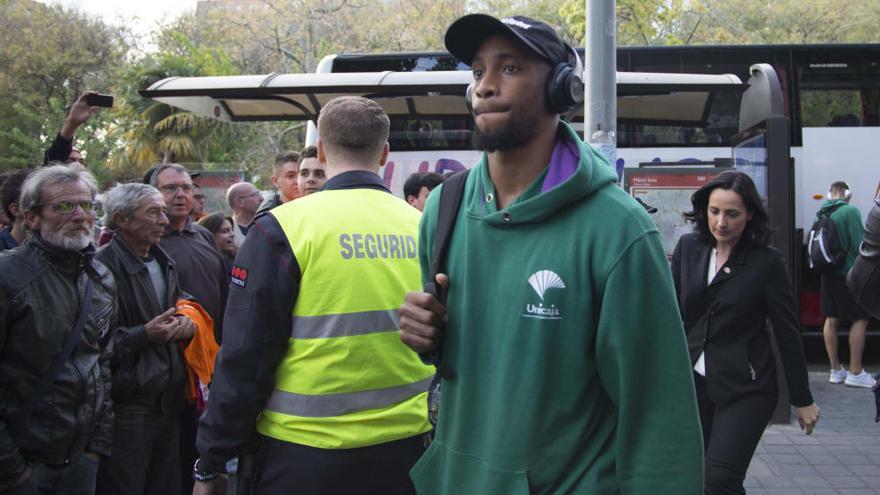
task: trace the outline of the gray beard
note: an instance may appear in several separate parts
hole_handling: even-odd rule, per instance
[[[59,231],[53,231],[49,232],[41,232],[41,236],[46,243],[50,245],[64,250],[73,251],[81,251],[90,245],[92,241],[90,234],[84,232],[80,234],[70,235],[66,235]]]

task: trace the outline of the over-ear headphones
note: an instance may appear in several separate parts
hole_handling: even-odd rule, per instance
[[[545,98],[547,109],[556,114],[566,114],[584,101],[583,64],[576,50],[567,44],[566,46],[570,51],[570,60],[558,63],[550,73],[545,88]],[[472,103],[473,99],[474,83],[470,83],[466,90],[466,104],[469,112],[473,113]]]
[[[844,200],[848,202],[850,201],[852,195],[851,190],[849,186],[846,182],[841,182],[841,183],[844,187]],[[832,200],[832,190],[828,190],[826,197],[828,200]]]

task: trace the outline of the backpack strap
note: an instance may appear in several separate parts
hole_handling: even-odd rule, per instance
[[[80,339],[91,305],[93,286],[92,278],[87,273],[85,292],[79,315],[74,325],[68,334],[62,351],[55,356],[47,372],[21,407],[14,420],[26,428],[31,414],[36,406],[44,397],[47,391],[58,377],[71,355],[76,344]]]
[[[443,182],[438,210],[438,218],[435,230],[434,241],[428,281],[424,287],[425,291],[435,296],[440,302],[445,304],[445,295],[435,280],[437,273],[443,273],[450,238],[455,225],[462,201],[466,182],[469,172],[468,168],[449,177]],[[442,366],[441,354],[439,348],[422,357],[437,367],[439,375],[444,378],[451,378],[451,372],[446,368]]]
[[[845,205],[843,204],[837,204],[827,210],[824,214],[820,215],[820,217],[826,217],[830,218],[831,215],[837,210],[843,206]]]

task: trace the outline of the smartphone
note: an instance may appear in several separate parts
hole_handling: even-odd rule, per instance
[[[109,108],[113,106],[114,99],[113,96],[95,93],[87,94],[86,101],[89,106],[105,107]]]

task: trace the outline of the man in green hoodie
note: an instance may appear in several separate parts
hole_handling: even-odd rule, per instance
[[[851,197],[851,190],[846,182],[836,181],[830,186],[826,201],[819,210],[817,216],[830,215],[842,250],[846,255],[843,264],[832,271],[826,271],[821,273],[821,302],[822,312],[826,317],[823,330],[824,340],[831,367],[829,383],[844,383],[848,386],[866,388],[871,388],[874,383],[873,376],[862,368],[862,356],[865,344],[866,329],[869,322],[869,315],[856,301],[846,284],[846,275],[852,267],[859,252],[859,246],[863,238],[862,219],[859,209],[849,204]],[[843,367],[838,358],[838,327],[841,320],[849,321],[850,370]]]
[[[500,20],[480,14],[462,17],[450,26],[445,37],[446,47],[455,57],[472,67],[475,81],[469,91],[476,126],[475,145],[486,152],[468,176],[447,256],[446,273],[436,277],[446,293],[445,303],[424,292],[408,293],[400,312],[401,339],[417,352],[441,351],[445,373],[436,439],[410,473],[419,494],[634,493],[702,494],[703,450],[692,375],[670,273],[659,233],[642,207],[616,186],[616,172],[559,117],[579,105],[581,75],[576,53],[545,23],[521,16]],[[438,192],[428,198],[420,229],[420,257],[423,279],[428,271],[438,213]]]

